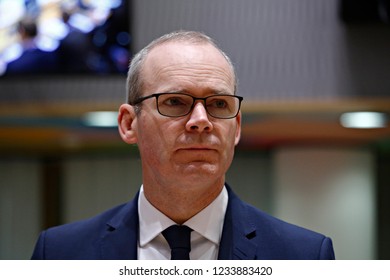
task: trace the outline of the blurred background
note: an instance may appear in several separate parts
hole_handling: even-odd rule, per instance
[[[0,259],[29,259],[38,235],[44,228],[89,217],[132,198],[141,184],[141,168],[137,147],[123,144],[116,129],[116,110],[125,100],[125,74],[129,58],[153,39],[165,33],[179,29],[203,31],[215,39],[235,64],[239,81],[238,94],[244,96],[242,138],[227,180],[244,200],[280,218],[325,234],[332,238],[337,259],[390,259],[390,5],[388,0],[154,0],[109,1],[55,0],[0,0]]]

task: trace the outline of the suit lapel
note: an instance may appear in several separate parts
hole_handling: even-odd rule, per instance
[[[251,240],[256,234],[256,228],[251,220],[252,218],[247,210],[247,206],[236,196],[228,185],[226,185],[228,191],[229,199],[227,209],[225,216],[223,229],[218,258],[222,260],[238,259],[247,260],[256,258],[257,244]],[[139,224],[138,215],[138,193],[134,199],[125,205],[111,220],[107,222],[107,229],[103,234],[101,240],[101,259],[107,259],[119,260],[121,259],[136,260],[137,256]]]
[[[121,259],[136,260],[137,256],[138,228],[139,224],[138,217],[138,193],[134,199],[125,205],[118,214],[113,217],[107,224],[107,230],[103,234],[101,241],[101,253],[102,259],[112,259],[117,260]]]
[[[236,196],[228,185],[226,185],[228,191],[229,199],[228,205],[225,217],[218,259],[243,259],[247,260],[256,258],[257,244],[252,240],[256,235],[256,228],[251,221],[251,215],[248,213],[246,205]]]

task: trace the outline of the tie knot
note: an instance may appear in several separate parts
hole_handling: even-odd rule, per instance
[[[171,249],[171,259],[189,259],[189,253],[191,250],[191,241],[190,243],[192,229],[186,226],[178,225],[173,225],[165,229],[162,233],[167,241]]]

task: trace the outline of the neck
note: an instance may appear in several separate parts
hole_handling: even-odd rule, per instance
[[[145,196],[151,204],[168,217],[178,224],[182,224],[205,208],[214,201],[216,197],[220,194],[224,185],[224,178],[221,179],[206,185],[205,184],[196,186],[192,185],[168,186],[155,185],[144,182],[144,190]]]

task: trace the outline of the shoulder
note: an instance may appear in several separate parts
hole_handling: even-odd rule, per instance
[[[306,228],[284,221],[240,200],[235,194],[231,193],[233,215],[235,222],[240,224],[239,228],[247,228],[247,232],[252,229],[251,241],[257,244],[258,248],[258,254],[267,259],[334,259],[334,253],[331,239],[322,234]]]
[[[47,229],[41,233],[35,247],[33,254],[32,259],[98,259],[100,254],[99,249],[102,238],[115,226],[125,223],[127,219],[132,219],[130,209],[135,206],[130,203],[120,205],[113,208],[91,218],[58,226]]]
[[[262,250],[268,247],[267,249],[271,249],[274,256],[281,259],[334,259],[334,253],[331,239],[323,234],[279,219],[261,211],[251,206],[247,205],[249,211],[253,216],[253,221],[255,221],[260,241],[269,240],[267,245],[261,245]]]
[[[122,204],[110,209],[103,212],[95,216],[85,219],[53,227],[46,230],[47,234],[52,234],[57,236],[62,235],[70,234],[74,236],[94,235],[101,230],[107,228],[107,222],[109,221],[119,213],[120,213],[122,209],[126,207],[126,204]]]
[[[257,229],[264,233],[271,234],[279,238],[288,239],[292,241],[297,240],[304,238],[304,239],[308,238],[317,239],[317,238],[322,239],[324,235],[308,229],[285,221],[269,214],[250,205],[245,203],[245,206],[247,210],[247,214],[251,217],[252,221],[256,224]]]

